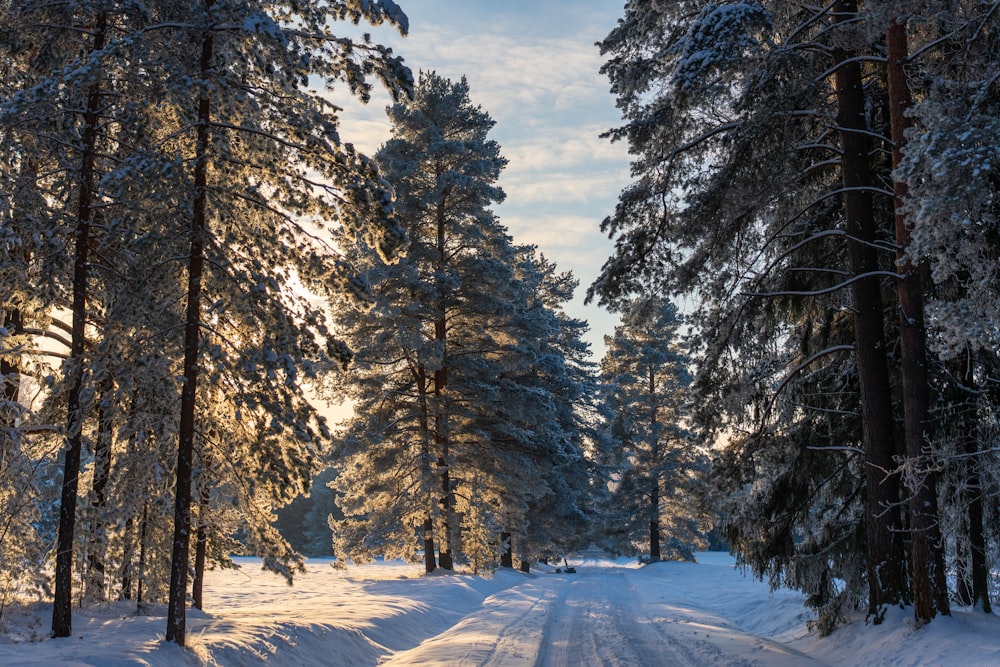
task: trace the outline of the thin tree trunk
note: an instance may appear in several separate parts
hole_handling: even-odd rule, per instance
[[[511,541],[512,535],[508,532],[505,531],[500,533],[501,547],[500,567],[513,568],[513,562],[512,545]]]
[[[82,439],[83,412],[81,402],[87,306],[88,268],[92,208],[95,191],[95,174],[97,129],[101,100],[101,86],[99,80],[88,87],[82,139],[82,151],[75,239],[72,316],[71,353],[66,366],[70,376],[67,412],[67,443],[64,452],[63,480],[58,531],[52,625],[52,636],[67,637],[72,633],[72,563]],[[91,53],[104,49],[107,26],[107,14],[101,11],[97,17]]]
[[[435,322],[435,340],[440,344],[441,367],[434,372],[434,390],[436,410],[435,439],[439,457],[438,461],[441,489],[441,518],[442,531],[439,543],[440,550],[439,563],[442,568],[452,570],[454,566],[453,559],[452,531],[455,525],[454,516],[454,491],[451,486],[450,473],[450,446],[448,428],[448,410],[445,404],[448,379],[447,334],[447,318],[444,294],[439,289],[438,296],[440,312]],[[447,261],[445,241],[446,235],[445,197],[442,197],[437,210],[437,229],[438,271],[443,274]]]
[[[453,562],[452,539],[452,523],[454,499],[451,486],[448,461],[450,456],[448,439],[446,435],[438,431],[436,437],[440,455],[437,462],[440,478],[441,534],[439,542],[439,563],[442,568],[452,570],[454,566]]]
[[[660,539],[659,506],[659,481],[657,473],[659,458],[659,443],[655,369],[651,366],[648,372],[648,393],[649,401],[650,437],[654,439],[650,444],[652,449],[651,454],[653,469],[650,473],[649,523],[650,562],[655,562],[661,560]]]
[[[432,519],[429,515],[424,519],[423,526],[424,556],[425,570],[428,573],[433,572],[437,567],[434,546],[434,528]]]
[[[661,560],[660,537],[659,514],[659,490],[658,480],[654,477],[651,481],[649,511],[649,531],[650,553],[650,561],[655,562]]]
[[[422,483],[428,486],[424,489],[429,497],[433,497],[433,473],[431,467],[430,441],[431,437],[427,396],[427,375],[425,367],[420,365],[416,372],[416,377],[420,406],[421,446],[421,463]],[[433,572],[437,567],[434,543],[433,507],[429,507],[423,524],[424,557],[425,569],[427,573]],[[429,504],[434,503],[430,499]]]
[[[913,478],[915,485],[910,494],[911,562],[914,615],[918,625],[928,622],[938,613],[950,614],[938,512],[936,472],[926,463],[930,448],[926,432],[928,427],[930,392],[927,368],[922,280],[920,270],[906,254],[912,238],[902,208],[907,192],[906,182],[894,179],[895,227],[898,271],[903,276],[896,282],[898,290],[906,452],[908,463],[916,468]],[[913,105],[904,67],[908,57],[908,50],[905,19],[897,17],[889,23],[887,34],[888,91],[893,144],[892,167],[898,168],[906,141],[905,132],[910,123],[905,113]]]
[[[851,291],[854,310],[855,354],[861,399],[862,441],[865,457],[867,575],[869,587],[869,614],[879,623],[886,606],[907,601],[907,572],[899,509],[900,499],[898,475],[893,474],[895,448],[889,378],[883,330],[883,306],[878,278],[873,276],[852,282]],[[874,183],[869,162],[871,147],[867,134],[862,71],[853,54],[837,46],[833,51],[839,129],[842,147],[842,175],[850,270],[856,276],[868,274],[879,268],[874,242],[877,238],[871,191]],[[857,4],[852,0],[840,0],[832,7],[837,21],[846,22],[857,18]]]
[[[98,411],[98,430],[94,451],[94,471],[91,492],[91,503],[92,517],[89,529],[89,546],[87,556],[87,577],[86,594],[89,599],[102,601],[106,599],[106,574],[107,538],[103,520],[107,502],[106,492],[111,470],[112,425],[111,412],[109,403],[112,399],[113,381],[109,374],[100,384],[100,403]]]
[[[142,611],[145,578],[147,546],[148,522],[148,503],[143,504],[143,511],[140,523],[139,546],[139,557],[137,565],[137,594],[136,598],[137,606],[137,611]]]
[[[957,576],[959,600],[965,605],[972,606],[988,614],[992,611],[989,590],[989,571],[984,521],[983,492],[979,459],[980,449],[976,389],[974,374],[974,355],[968,347],[963,356],[963,367],[959,375],[961,379],[961,397],[956,400],[962,408],[956,427],[962,438],[962,452],[968,456],[960,463],[960,479],[965,480],[961,494],[966,513],[967,544],[963,547],[960,534],[957,547],[962,553],[964,563]]]
[[[133,565],[132,561],[134,554],[134,541],[132,535],[134,529],[135,519],[130,515],[126,520],[124,534],[124,542],[122,559],[121,582],[121,600],[132,600],[132,585]]]
[[[210,494],[208,488],[203,486],[200,492],[199,515],[199,524],[197,529],[194,574],[192,585],[192,603],[195,608],[203,611],[203,587],[205,575],[205,568],[207,555],[208,533],[208,523]]]
[[[203,86],[198,105],[198,118],[194,174],[194,194],[187,292],[187,304],[185,324],[184,373],[179,424],[173,542],[167,625],[165,639],[184,647],[186,627],[186,602],[191,532],[191,492],[194,449],[194,429],[199,359],[201,284],[203,273],[207,199],[207,173],[210,112],[210,101],[207,89]],[[200,76],[203,81],[208,80],[213,58],[213,38],[211,30],[206,30],[202,39],[200,65]],[[213,0],[205,0],[206,11],[211,13]]]
[[[136,520],[134,515],[131,511],[126,519],[122,551],[121,588],[121,599],[128,600],[132,599],[133,576],[135,572],[133,561],[135,557],[136,540],[134,536]],[[134,456],[138,449],[139,434],[133,430],[128,439],[128,451],[130,456]],[[131,423],[136,413],[138,400],[134,394],[131,399],[126,420]]]

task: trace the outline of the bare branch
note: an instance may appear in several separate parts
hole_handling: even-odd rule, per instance
[[[879,270],[864,273],[852,277],[836,285],[824,289],[809,291],[785,291],[754,293],[746,292],[740,293],[744,296],[753,297],[801,296],[818,296],[834,292],[844,288],[858,281],[869,277],[878,276],[884,276],[902,280],[906,277],[896,272]]]

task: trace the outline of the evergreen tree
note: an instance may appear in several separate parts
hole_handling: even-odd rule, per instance
[[[628,553],[642,543],[652,562],[664,558],[693,560],[695,549],[703,545],[703,517],[698,514],[697,489],[699,476],[705,472],[706,458],[685,426],[686,389],[690,383],[689,360],[679,347],[676,339],[682,322],[673,303],[660,298],[635,299],[624,311],[622,321],[613,334],[606,337],[607,351],[601,365],[603,381],[609,386],[609,408],[612,414],[611,436],[615,443],[619,469],[613,480],[615,487],[609,503],[613,509],[608,520],[609,530],[613,535],[615,551]]]
[[[400,218],[406,221],[409,240],[401,261],[390,266],[365,249],[351,248],[347,258],[367,268],[375,300],[370,311],[337,304],[338,325],[357,354],[340,390],[353,401],[356,411],[345,432],[346,459],[334,484],[346,519],[331,522],[337,556],[364,561],[378,554],[412,557],[419,549],[421,536],[426,571],[439,566],[450,569],[457,558],[468,558],[476,570],[493,568],[512,540],[525,563],[584,530],[578,505],[587,484],[576,411],[585,401],[583,325],[559,311],[576,284],[529,248],[516,248],[488,207],[504,195],[494,184],[505,162],[496,143],[486,137],[493,123],[487,114],[470,103],[467,81],[452,82],[427,72],[422,75],[413,101],[390,109],[394,137],[376,154],[382,169],[395,188]]]
[[[863,603],[878,622],[886,605],[913,602],[918,623],[948,611],[934,472],[947,465],[949,434],[927,437],[949,423],[943,410],[930,426],[926,406],[950,373],[932,359],[921,363],[920,281],[920,221],[911,217],[930,179],[908,177],[915,165],[942,165],[922,157],[906,131],[906,95],[947,69],[987,67],[995,10],[957,2],[940,11],[924,3],[837,2],[823,8],[784,3],[631,3],[624,19],[601,45],[626,124],[608,134],[631,142],[636,177],[603,227],[616,237],[616,251],[590,293],[612,304],[649,289],[688,297],[699,304],[689,319],[697,362],[698,422],[706,434],[729,433],[730,445],[714,466],[713,478],[732,546],[757,574],[804,589],[828,630],[849,606]],[[948,51],[949,39],[964,32],[971,48]],[[981,523],[975,503],[970,503],[968,525]],[[896,164],[897,192],[886,190]],[[899,322],[886,317],[890,307],[901,310]],[[901,429],[885,415],[898,415]],[[904,525],[916,532],[906,541]],[[950,489],[962,485],[951,475]]]
[[[435,544],[437,540],[442,568],[451,569],[459,527],[452,474],[464,416],[482,396],[459,388],[493,344],[487,316],[501,308],[511,275],[510,240],[487,206],[504,198],[495,183],[505,162],[496,143],[486,137],[494,122],[485,112],[471,104],[465,79],[455,84],[433,73],[422,73],[412,102],[397,104],[389,110],[394,136],[375,156],[396,191],[398,217],[405,223],[408,237],[402,260],[392,266],[362,247],[344,243],[348,258],[367,269],[375,300],[368,312],[343,304],[335,304],[339,328],[355,352],[354,371],[347,375],[345,393],[355,404],[355,414],[346,436],[349,457],[336,484],[343,495],[339,502],[347,518],[335,528],[335,553],[365,559],[385,548],[387,555],[413,554],[409,534],[422,531],[426,571],[436,569]]]
[[[295,557],[271,525],[273,502],[288,501],[309,482],[318,433],[314,411],[302,395],[298,377],[313,375],[316,363],[345,361],[316,311],[291,293],[289,272],[294,270],[306,284],[352,290],[350,275],[329,249],[318,244],[302,227],[301,218],[320,224],[338,224],[345,234],[362,238],[387,256],[398,243],[399,233],[386,219],[390,201],[371,164],[338,139],[334,109],[317,93],[308,89],[310,76],[331,84],[342,78],[359,95],[367,96],[366,72],[374,72],[397,93],[405,88],[408,74],[385,49],[338,39],[329,32],[328,23],[346,17],[376,24],[388,20],[405,31],[405,19],[394,3],[264,4],[207,0],[193,10],[193,27],[177,35],[198,48],[190,59],[197,97],[192,100],[186,90],[173,90],[180,116],[188,118],[194,131],[188,149],[193,160],[187,299],[177,475],[174,542],[167,638],[184,644],[184,609],[192,522],[191,509],[196,410],[201,359],[202,296],[216,296],[215,306],[224,304],[242,344],[236,346],[221,325],[211,361],[224,381],[246,372],[251,383],[236,385],[228,415],[252,425],[256,452],[242,444],[253,481],[264,482],[244,497],[251,521],[251,542],[264,549],[265,564],[285,572]],[[210,460],[233,462],[241,459],[224,451]],[[221,270],[213,273],[204,268],[215,254]],[[234,211],[240,224],[225,224]]]
[[[168,636],[183,644],[188,544],[197,535],[195,566],[199,573],[232,533],[239,527],[269,567],[290,574],[299,558],[272,528],[273,510],[307,487],[316,455],[328,433],[301,391],[301,380],[345,361],[344,346],[328,331],[322,312],[296,292],[299,283],[324,293],[346,290],[363,297],[364,287],[335,251],[316,237],[315,230],[331,224],[388,254],[399,244],[399,229],[390,221],[391,195],[370,162],[338,137],[336,110],[309,84],[344,85],[366,100],[375,76],[395,94],[409,89],[409,72],[389,50],[365,40],[339,39],[328,32],[333,20],[390,22],[405,32],[406,18],[391,0],[369,3],[266,3],[221,1],[189,3],[5,3],[3,42],[24,66],[4,81],[2,119],[5,135],[18,139],[4,155],[4,177],[24,175],[17,202],[35,200],[4,220],[4,238],[25,251],[12,254],[29,268],[3,297],[12,331],[53,336],[37,326],[55,305],[69,306],[70,284],[76,299],[70,364],[50,388],[40,420],[60,406],[71,417],[57,577],[56,634],[67,633],[71,557],[76,550],[92,591],[104,591],[116,569],[123,597],[162,596],[164,549],[175,551]],[[177,465],[176,540],[163,540],[165,500],[175,482],[164,472]],[[79,482],[88,483],[91,501],[78,507],[92,535],[75,535]],[[6,336],[3,359],[23,366],[21,339]],[[39,246],[51,238],[54,251],[43,255],[48,265],[29,267]],[[169,418],[183,392],[181,420]],[[180,435],[180,452],[167,444]],[[176,334],[187,320],[186,341]],[[176,257],[190,257],[186,272]]]
[[[996,234],[998,176],[995,141],[990,138],[998,131],[997,63],[998,20],[996,3],[950,2],[936,9],[929,21],[923,3],[904,3],[897,9],[895,30],[909,40],[913,74],[906,81],[917,99],[907,117],[914,119],[914,127],[906,133],[897,162],[897,189],[904,184],[902,209],[910,236],[905,247],[910,266],[921,260],[935,287],[928,293],[927,320],[932,366],[936,364],[940,399],[930,412],[938,427],[929,431],[933,450],[939,450],[942,472],[943,512],[951,517],[941,525],[954,545],[953,563],[958,572],[958,600],[989,611],[987,528],[982,495],[995,468],[993,430],[996,418],[989,369],[996,366]]]

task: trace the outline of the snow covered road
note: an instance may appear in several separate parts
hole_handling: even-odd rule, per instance
[[[882,626],[865,625],[863,614],[827,639],[808,633],[802,594],[784,590],[769,592],[767,585],[739,573],[728,553],[699,553],[697,563],[664,562],[642,567],[633,561],[571,557],[575,575],[542,566],[528,575],[505,569],[488,578],[465,574],[423,574],[419,563],[381,562],[337,571],[324,559],[310,560],[291,588],[277,576],[261,571],[259,559],[240,558],[241,569],[211,571],[205,589],[206,612],[189,612],[190,651],[162,641],[165,607],[151,604],[137,614],[134,603],[124,602],[75,611],[73,637],[45,640],[52,605],[39,602],[22,609],[6,608],[0,623],[0,666],[64,667],[257,667],[480,666],[503,667],[639,667],[816,665],[908,667],[946,665],[973,667],[1000,665],[1000,617],[962,609],[915,630],[908,610],[890,609]]]
[[[733,665],[737,666],[798,665],[821,664],[804,655],[777,643],[738,629],[731,621],[699,607],[696,585],[686,594],[683,587],[663,585],[670,577],[652,579],[649,570],[677,566],[664,564],[642,569],[616,566],[609,562],[589,561],[577,566],[577,574],[542,574],[485,599],[482,609],[469,615],[453,627],[409,651],[401,652],[382,664],[395,667],[435,664],[502,667],[675,666]]]

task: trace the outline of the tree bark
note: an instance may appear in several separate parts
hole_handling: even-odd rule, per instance
[[[511,541],[512,537],[509,532],[504,531],[500,533],[501,547],[500,567],[513,568],[513,558]]]
[[[136,598],[137,610],[141,611],[143,603],[146,565],[148,525],[148,503],[143,505],[143,511],[140,523],[139,540],[139,554],[137,566],[137,593]]]
[[[112,399],[113,381],[109,374],[100,382],[100,405],[98,411],[98,429],[94,451],[94,472],[91,493],[91,503],[92,517],[89,530],[89,545],[87,555],[87,565],[88,577],[86,589],[87,597],[94,600],[106,600],[106,583],[105,579],[106,571],[107,539],[102,516],[106,510],[107,500],[106,491],[111,472],[112,424],[110,404]]]
[[[661,560],[660,539],[659,510],[659,486],[657,477],[653,476],[650,481],[649,526],[650,556],[650,561],[655,562]]]
[[[75,236],[71,349],[67,369],[70,374],[67,413],[67,443],[64,452],[63,478],[58,529],[52,626],[52,636],[67,637],[72,633],[72,563],[82,439],[83,411],[81,401],[87,308],[88,269],[91,221],[95,186],[97,128],[101,101],[101,85],[99,81],[88,86],[82,138],[82,152]],[[102,12],[97,15],[91,54],[105,47],[107,24],[107,14]]]
[[[922,279],[917,266],[906,253],[912,238],[902,207],[907,193],[906,182],[894,178],[894,201],[898,272],[903,276],[897,282],[899,310],[906,451],[908,465],[915,468],[912,474],[915,484],[910,493],[911,562],[913,602],[915,619],[918,625],[928,622],[938,613],[950,614],[938,512],[936,472],[926,463],[930,449],[927,435],[930,395],[927,367]],[[896,16],[890,23],[886,34],[889,102],[893,144],[892,163],[894,170],[898,167],[906,141],[905,130],[911,125],[905,113],[913,105],[904,67],[909,56],[905,20]]]
[[[454,518],[454,491],[451,486],[450,475],[450,446],[448,428],[448,409],[445,404],[448,379],[447,336],[447,320],[445,296],[439,285],[437,293],[440,311],[434,324],[435,339],[440,346],[441,368],[434,370],[434,388],[436,419],[435,426],[435,442],[439,456],[437,464],[439,470],[441,489],[440,503],[441,507],[441,536],[439,542],[439,563],[442,568],[451,570],[454,568],[453,557],[452,531],[455,525]],[[438,273],[443,274],[447,264],[446,247],[445,243],[446,233],[445,197],[443,195],[437,207],[437,229]]]
[[[417,387],[420,404],[421,448],[421,473],[423,477],[422,483],[427,483],[426,491],[433,496],[432,488],[434,476],[430,465],[431,457],[430,448],[431,432],[429,418],[429,408],[427,398],[427,374],[425,366],[421,365],[417,368],[416,375]],[[437,567],[434,543],[433,505],[429,509],[423,523],[424,557],[425,569],[427,573],[433,572]],[[428,502],[431,506],[434,501],[429,499]]]
[[[201,296],[206,228],[208,147],[211,112],[210,101],[207,89],[203,87],[199,98],[194,177],[194,195],[187,291],[187,303],[185,323],[184,372],[179,426],[174,516],[174,528],[166,639],[184,647],[186,627],[186,602],[191,530],[191,494],[194,448],[194,429],[199,359]],[[213,33],[208,28],[202,37],[200,67],[201,81],[207,81],[212,67],[213,49]],[[211,13],[214,0],[205,0],[206,12]]]
[[[210,494],[207,487],[203,487],[200,492],[199,515],[199,523],[196,535],[196,546],[194,570],[194,578],[192,584],[192,603],[195,608],[203,611],[203,587],[205,575],[205,568],[207,555],[208,533],[208,522]]]
[[[649,527],[650,561],[655,562],[661,560],[660,539],[659,504],[659,480],[657,472],[660,460],[656,387],[656,375],[655,370],[651,365],[647,376],[649,405],[651,461],[652,469],[650,473]]]
[[[889,378],[883,331],[883,305],[878,277],[872,276],[852,282],[851,291],[854,310],[855,352],[861,401],[862,443],[865,455],[867,577],[869,586],[869,614],[880,623],[886,606],[907,601],[907,571],[903,541],[903,528],[899,510],[900,499],[898,475],[893,473],[895,448]],[[874,184],[869,159],[871,148],[865,114],[865,101],[861,68],[853,53],[836,46],[833,50],[839,131],[842,147],[842,177],[850,270],[856,276],[868,274],[880,268],[874,244],[877,237],[871,190]],[[837,21],[845,23],[857,19],[857,4],[852,0],[840,0],[832,6]]]
[[[135,520],[131,515],[126,520],[124,534],[124,544],[122,558],[121,581],[121,588],[120,599],[125,600],[132,600],[132,585],[134,546],[133,535]]]
[[[432,518],[428,515],[424,520],[423,525],[424,551],[424,556],[425,572],[429,573],[434,571],[437,567],[436,562],[433,533],[434,529]]]
[[[984,523],[983,490],[982,478],[979,469],[980,450],[978,433],[979,425],[976,408],[974,367],[975,359],[970,349],[965,351],[965,367],[962,376],[962,390],[965,395],[961,403],[964,407],[960,423],[963,440],[963,450],[968,456],[965,464],[967,468],[964,496],[967,513],[969,540],[969,589],[967,593],[965,603],[987,614],[992,613],[993,609],[990,603],[990,572],[986,549],[986,535]]]

